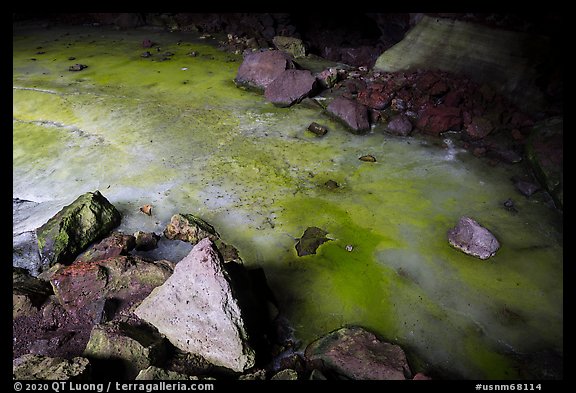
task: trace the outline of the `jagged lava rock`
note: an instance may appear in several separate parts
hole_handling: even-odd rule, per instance
[[[255,353],[248,342],[249,338],[238,302],[232,289],[233,285],[214,244],[208,237],[198,242],[188,255],[177,263],[172,276],[162,285],[156,288],[134,311],[137,316],[156,327],[176,347],[184,351],[202,356],[214,365],[225,367],[237,372],[242,372],[255,364]]]
[[[60,304],[70,313],[76,315],[78,319],[100,323],[108,299],[113,299],[114,310],[108,310],[115,313],[123,309],[129,308],[141,301],[156,287],[162,284],[172,273],[173,263],[164,260],[151,262],[135,256],[119,256],[98,261],[77,262],[69,266],[65,266],[53,274],[50,280],[55,294]]]
[[[479,224],[473,219],[469,217],[461,217],[456,226],[448,231],[448,240],[451,245],[467,254],[477,257],[484,260],[494,255],[500,246],[499,242],[491,232]]]
[[[74,202],[60,210],[57,214],[36,230],[39,248],[44,266],[51,266],[57,263],[67,264],[72,262],[78,255],[93,242],[101,239],[120,223],[121,213],[98,191],[86,193],[78,197]]]

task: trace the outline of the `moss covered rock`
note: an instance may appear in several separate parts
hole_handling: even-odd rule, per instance
[[[92,330],[89,341],[83,355],[93,360],[95,367],[99,365],[99,371],[111,376],[127,379],[135,379],[140,371],[165,359],[166,353],[166,344],[161,335],[154,331],[119,322],[111,322],[95,326]]]
[[[47,267],[59,263],[67,264],[72,262],[81,252],[93,242],[101,239],[120,223],[121,213],[98,191],[85,193],[69,205],[65,207],[38,229],[36,231],[43,266]]]
[[[13,378],[17,380],[87,380],[90,376],[90,363],[88,359],[81,357],[75,357],[71,359],[55,358],[31,354],[27,354],[13,360]]]

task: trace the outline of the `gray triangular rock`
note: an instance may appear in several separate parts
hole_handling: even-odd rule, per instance
[[[135,310],[136,315],[156,327],[176,347],[184,351],[200,355],[213,364],[241,372],[254,365],[255,353],[248,343],[248,336],[238,303],[233,293],[229,276],[223,268],[223,263],[213,242],[208,238],[204,238],[192,249],[190,253],[177,264],[171,277],[162,285],[156,288]]]

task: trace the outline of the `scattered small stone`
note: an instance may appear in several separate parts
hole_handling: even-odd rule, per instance
[[[148,51],[144,51],[146,52],[141,53],[140,57],[147,58],[152,56],[152,54]]]
[[[142,43],[142,47],[146,48],[150,48],[154,46],[156,44],[149,39],[144,39]]]
[[[187,56],[194,57],[196,57],[200,54],[196,51],[192,51],[188,53]]]
[[[321,125],[315,122],[312,122],[308,127],[307,129],[312,132],[318,136],[322,136],[325,135],[328,131],[327,127]]]
[[[47,52],[43,51],[40,51],[36,52],[36,54],[44,54]]]
[[[335,189],[339,188],[339,184],[335,181],[330,179],[323,184],[327,187],[326,188],[333,190],[331,189]]]
[[[67,58],[69,59],[67,60],[71,61],[76,59],[76,57],[72,56],[71,56]]]
[[[532,182],[527,181],[523,180],[517,180],[514,184],[515,188],[523,195],[527,197],[529,197],[542,188],[539,185]]]
[[[460,250],[469,255],[485,260],[495,255],[500,246],[499,242],[493,234],[473,219],[469,217],[463,216],[459,220],[456,226],[448,231],[448,240],[450,245]]]
[[[507,200],[503,202],[503,204],[506,209],[507,210],[514,213],[517,213],[518,211],[515,207],[513,200],[510,198],[507,199]]]
[[[353,250],[353,246],[349,244],[350,245],[346,245],[345,249],[347,250],[345,251],[352,252]]]
[[[374,156],[370,155],[364,155],[358,158],[361,159],[359,160],[366,162],[376,162],[376,158]]]
[[[152,205],[148,204],[143,205],[145,206],[140,207],[140,211],[149,216],[151,216],[152,209]]]
[[[402,111],[406,110],[406,103],[400,98],[394,98],[391,100],[390,109],[396,112],[404,112]]]
[[[82,64],[78,64],[78,63],[69,67],[69,71],[80,71],[88,67],[89,66]]]

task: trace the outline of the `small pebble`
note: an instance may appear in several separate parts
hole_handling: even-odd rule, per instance
[[[376,158],[374,156],[370,155],[364,155],[358,158],[362,161],[369,162],[376,162]]]
[[[319,136],[321,136],[325,135],[328,131],[326,127],[319,124],[315,122],[312,122],[308,127],[307,129],[315,134]]]
[[[89,66],[87,66],[83,64],[75,64],[69,67],[69,71],[80,71],[88,67]]]

